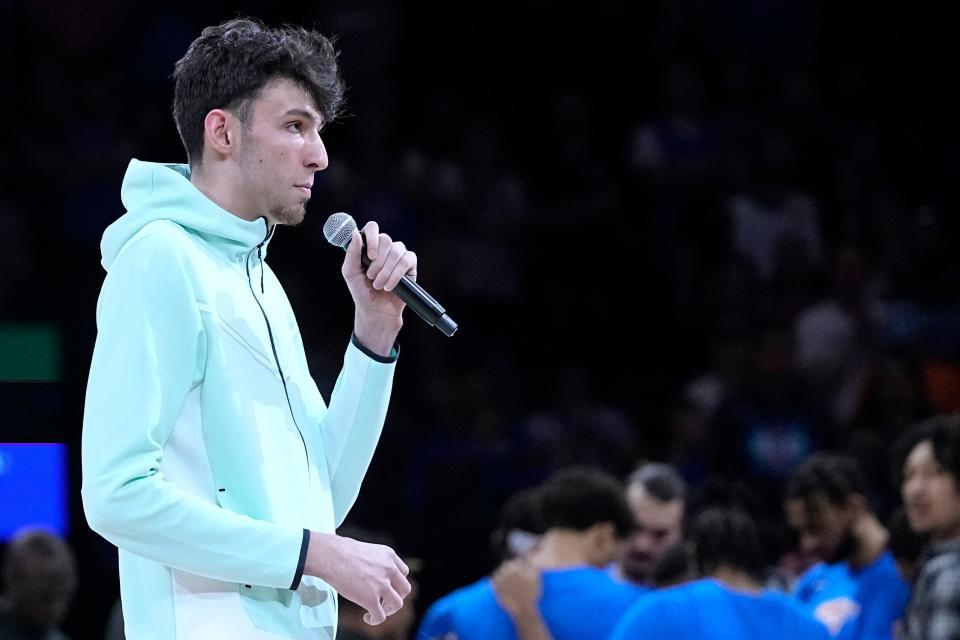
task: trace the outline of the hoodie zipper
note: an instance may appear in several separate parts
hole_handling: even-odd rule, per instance
[[[250,272],[250,260],[254,251],[252,249],[247,255],[245,263],[248,286],[262,314],[266,325],[275,362],[280,376],[291,417],[303,444],[308,467],[309,469],[309,454],[303,433],[296,419],[293,409],[286,381],[278,355],[269,319],[260,300],[256,295]],[[270,226],[265,237],[256,248],[257,257],[260,262],[261,274],[261,292],[264,293],[264,266],[262,258],[262,248],[272,236],[275,228]]]

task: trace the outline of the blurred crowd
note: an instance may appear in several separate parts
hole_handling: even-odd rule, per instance
[[[891,9],[822,2],[600,2],[549,7],[539,3],[328,2],[318,6],[212,2],[188,8],[95,1],[71,4],[0,1],[0,61],[11,97],[0,102],[0,116],[8,124],[0,157],[0,322],[56,326],[62,343],[63,375],[53,394],[7,383],[0,396],[31,408],[4,417],[0,440],[64,440],[78,457],[83,390],[93,344],[100,234],[122,211],[118,186],[129,158],[175,162],[184,158],[170,114],[173,63],[203,26],[240,13],[320,27],[338,35],[350,113],[325,133],[332,164],[318,177],[305,224],[278,234],[269,258],[297,311],[314,377],[325,394],[332,388],[351,321],[338,267],[341,255],[323,242],[322,221],[335,210],[374,220],[421,255],[421,281],[461,325],[449,341],[409,317],[388,427],[350,521],[385,532],[424,564],[418,576],[422,606],[494,570],[487,538],[508,498],[576,463],[627,479],[642,458],[669,463],[698,505],[732,501],[751,514],[751,525],[727,516],[710,526],[754,526],[777,577],[785,590],[822,549],[804,549],[801,527],[783,509],[791,478],[816,451],[848,455],[863,483],[855,491],[894,540],[891,518],[902,498],[894,444],[923,419],[960,410],[960,280],[956,98],[949,97],[948,62],[960,42],[941,2]],[[104,625],[116,598],[115,552],[87,529],[76,499],[71,537],[83,585],[64,627],[78,638]],[[682,576],[691,567],[687,551],[668,556]]]

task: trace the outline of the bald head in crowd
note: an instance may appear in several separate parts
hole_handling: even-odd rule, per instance
[[[621,577],[637,584],[649,584],[651,570],[664,553],[682,539],[686,497],[686,486],[676,469],[665,463],[650,462],[641,465],[627,478],[627,499],[637,527],[629,539],[619,563],[619,573]]]
[[[0,629],[5,625],[15,631],[36,635],[54,632],[64,620],[72,602],[77,586],[77,574],[75,557],[65,542],[53,534],[46,531],[33,529],[21,532],[10,541],[4,559],[2,570],[3,598],[0,614]],[[62,637],[57,634],[49,637]]]

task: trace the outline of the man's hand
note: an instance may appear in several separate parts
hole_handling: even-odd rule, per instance
[[[495,594],[498,602],[504,610],[514,618],[537,609],[539,600],[542,592],[541,579],[538,570],[527,562],[519,559],[504,562],[494,573],[492,578]]]
[[[362,231],[366,242],[366,252],[371,262],[365,273],[361,264],[361,253],[363,246],[360,231],[354,231],[341,270],[355,304],[355,333],[358,340],[368,349],[383,356],[388,356],[402,324],[401,312],[406,304],[391,292],[405,274],[415,281],[417,272],[417,257],[412,251],[408,251],[402,242],[394,242],[388,235],[381,233],[376,222],[371,221],[365,224]]]
[[[542,582],[539,570],[524,559],[516,559],[503,563],[494,573],[492,579],[495,596],[499,604],[508,614],[514,623],[519,640],[551,640],[551,635],[540,613],[538,605],[542,594]]]
[[[369,625],[378,625],[403,606],[403,599],[411,592],[411,586],[406,577],[410,571],[393,550],[386,546],[366,543],[340,536],[311,532],[304,573],[321,578],[346,598],[366,609],[364,620]]]

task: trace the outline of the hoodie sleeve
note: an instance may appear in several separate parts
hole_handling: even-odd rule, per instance
[[[311,384],[309,396],[306,400],[307,409],[311,419],[319,427],[329,478],[334,511],[334,521],[336,528],[342,524],[358,495],[362,481],[371,462],[383,428],[389,402],[398,351],[396,346],[388,359],[370,353],[353,337],[344,356],[343,366],[335,383],[328,409],[315,384]]]
[[[82,438],[82,499],[89,526],[118,547],[171,567],[219,580],[289,589],[300,578],[298,565],[308,534],[302,529],[285,527],[241,515],[186,493],[164,478],[160,468],[167,440],[190,391],[202,382],[206,346],[204,331],[179,232],[141,232],[114,262],[104,283],[97,311],[98,333],[87,386]]]

